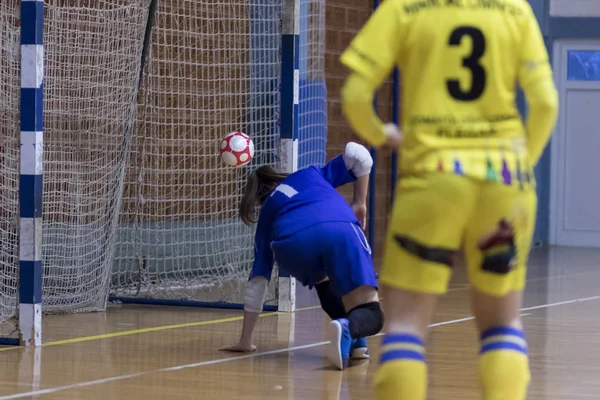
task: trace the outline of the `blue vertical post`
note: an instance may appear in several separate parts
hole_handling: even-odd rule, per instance
[[[370,173],[369,184],[369,192],[368,225],[368,239],[370,247],[372,250],[372,257],[374,257],[375,251],[374,243],[375,229],[374,223],[375,213],[375,189],[376,167],[376,160],[377,152],[375,148],[371,148],[370,153],[373,160],[373,165]],[[374,102],[374,107],[376,107],[376,99]]]
[[[321,39],[322,29],[321,21],[325,19],[325,15],[316,12],[324,11],[322,7],[328,0],[300,0],[300,22],[298,52],[299,62],[299,88],[298,149],[298,168],[302,169],[312,165],[321,166],[326,165],[327,119],[327,89],[323,70],[317,69],[316,65],[324,64],[324,55],[320,50],[320,46],[324,43],[316,43],[315,38]],[[315,63],[317,57],[321,59]]]
[[[280,157],[283,171],[290,173],[295,172],[298,166],[298,132],[299,100],[299,50],[300,16],[300,0],[282,0],[282,30],[281,73],[281,101],[280,124],[281,146]],[[279,311],[291,312],[295,311],[295,279],[279,270],[279,290],[278,307]]]
[[[250,33],[250,42],[251,46],[249,68],[250,68],[249,83],[250,94],[248,107],[249,113],[248,122],[243,131],[253,138],[256,149],[274,149],[275,145],[280,143],[280,137],[275,139],[272,135],[279,135],[280,130],[279,122],[274,120],[275,115],[279,115],[280,110],[273,110],[279,103],[279,93],[275,93],[280,86],[280,80],[281,68],[280,63],[281,49],[273,45],[273,41],[280,45],[281,35],[280,7],[275,7],[270,3],[263,0],[252,0],[249,5]],[[259,164],[274,164],[278,155],[278,151],[257,151],[250,168]],[[273,22],[279,18],[279,23]]]
[[[281,111],[280,115],[281,155],[282,168],[289,173],[296,171],[298,166],[298,130],[299,98],[299,32],[300,0],[282,0],[283,7],[282,14],[283,22],[282,26],[281,77]]]
[[[19,200],[20,204],[19,277],[19,321],[20,343],[25,346],[40,346],[42,342],[41,330],[42,310],[42,207],[43,185],[43,90],[44,68],[43,25],[44,5],[43,0],[21,0],[21,88],[20,111],[20,140],[21,144],[20,165]]]
[[[371,170],[369,182],[369,194],[368,223],[368,236],[369,244],[372,250],[372,255],[374,258],[375,250],[375,245],[374,241],[375,237],[375,228],[374,224],[375,216],[375,202],[376,198],[375,191],[376,167],[376,162],[377,152],[375,148],[370,149],[371,156],[373,160],[373,166]],[[373,11],[377,8],[379,4],[379,0],[374,0],[373,5]],[[375,96],[373,107],[375,108],[375,112],[377,112],[377,97]]]
[[[393,75],[392,100],[392,122],[397,126],[399,126],[399,84],[399,69],[395,67]],[[397,179],[397,168],[398,170],[397,161],[397,151],[392,152],[391,165],[391,185],[392,203],[394,201]]]
[[[536,178],[536,190],[538,198],[538,204],[536,214],[536,224],[533,239],[533,245],[545,244],[549,242],[549,232],[550,228],[549,224],[550,212],[550,189],[551,183],[550,179],[551,163],[551,147],[554,143],[550,142],[544,150],[537,164],[534,169],[534,173]],[[521,92],[521,99],[518,103],[519,109],[525,117],[527,111],[527,104],[523,94]],[[553,61],[553,49],[552,42],[554,41],[546,36],[545,41],[550,60]],[[543,21],[539,19],[540,25]],[[552,66],[554,71],[555,66]]]

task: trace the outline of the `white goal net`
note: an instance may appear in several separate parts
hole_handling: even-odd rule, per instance
[[[5,1],[0,1],[0,334],[11,334],[15,328],[14,321],[8,321],[16,316],[18,295],[18,217],[19,213],[18,206],[19,153],[20,147],[19,132],[20,128],[19,117],[20,79],[20,39],[18,11],[16,7],[16,1]]]
[[[63,1],[47,1],[44,33],[46,65],[45,69],[44,112],[45,130],[43,236],[43,307],[46,312],[67,312],[101,310],[105,307],[115,246],[124,179],[137,107],[136,98],[146,22],[148,18],[148,0],[135,0]]]
[[[242,1],[159,0],[154,22],[151,47],[140,97],[140,114],[133,140],[131,162],[127,175],[112,285],[114,296],[230,303],[243,303],[243,284],[247,278],[253,255],[253,230],[240,222],[237,211],[247,172],[258,164],[275,164],[279,138],[278,119],[279,105],[278,98],[280,67],[280,0]],[[250,167],[232,169],[220,161],[217,150],[220,139],[230,132],[240,130],[252,136],[257,151]],[[275,293],[271,291],[270,301],[275,301]]]
[[[158,0],[155,14],[151,13],[152,0],[46,0],[45,5],[45,137],[43,273],[43,310],[55,313],[103,310],[110,295],[120,298],[187,300],[199,302],[242,303],[242,288],[252,263],[253,231],[236,217],[247,171],[261,164],[278,164],[281,27],[281,0]],[[0,5],[0,227],[0,337],[8,332],[4,323],[16,315],[18,301],[18,187],[20,55],[19,0],[1,0]],[[244,131],[253,138],[257,152],[251,166],[234,169],[225,166],[218,157],[218,142],[228,131]],[[148,20],[153,20],[150,41],[144,46]],[[276,304],[276,286],[271,286],[269,304]],[[143,55],[147,63],[140,81]]]
[[[299,144],[298,167],[303,168],[313,165],[324,165],[326,160],[327,124],[327,91],[325,81],[325,0],[300,0],[300,32],[299,55],[300,66],[299,89],[299,107],[298,140]]]

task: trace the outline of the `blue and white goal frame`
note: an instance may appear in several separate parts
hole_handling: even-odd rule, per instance
[[[281,53],[280,114],[280,131],[281,143],[280,154],[281,168],[286,172],[291,173],[297,170],[298,166],[299,96],[299,82],[300,78],[299,63],[300,17],[300,0],[282,0],[282,49]],[[278,293],[278,311],[293,312],[296,306],[296,280],[292,277],[279,270]]]
[[[43,179],[43,96],[44,62],[43,30],[44,26],[44,0],[21,0],[21,88],[20,111],[20,164],[19,199],[19,344],[26,346],[40,346],[42,342],[42,213]]]
[[[0,344],[7,345],[42,346],[42,215],[43,193],[43,102],[44,56],[43,34],[44,24],[44,0],[21,0],[21,49],[20,156],[19,201],[19,309],[19,338],[0,338]],[[298,164],[299,63],[300,0],[282,0],[282,19],[281,86],[280,99],[281,105],[280,124],[281,140],[280,157],[283,169],[288,172],[296,171]],[[279,311],[294,312],[296,303],[296,282],[294,278],[280,273],[278,307]]]

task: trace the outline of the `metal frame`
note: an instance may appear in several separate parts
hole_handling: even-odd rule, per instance
[[[43,187],[43,95],[44,61],[43,31],[44,23],[44,0],[21,0],[21,88],[20,111],[20,169],[19,190],[20,216],[19,251],[19,334],[20,344],[26,346],[41,346],[42,342],[42,213]]]
[[[300,0],[282,0],[282,49],[281,72],[281,102],[280,125],[281,148],[280,152],[281,166],[284,171],[290,173],[295,172],[298,168],[298,142],[299,90],[299,52],[300,30]],[[278,279],[278,310],[285,312],[294,312],[296,307],[296,279],[280,271]]]

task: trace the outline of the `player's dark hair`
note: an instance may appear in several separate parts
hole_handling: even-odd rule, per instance
[[[256,207],[263,204],[266,199],[270,194],[288,175],[268,165],[264,165],[256,169],[249,174],[242,198],[240,203],[239,212],[240,217],[246,225],[251,225],[257,221],[256,216]]]

